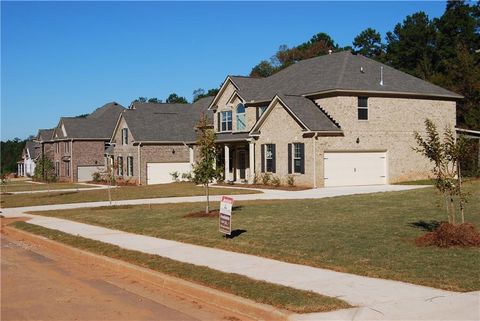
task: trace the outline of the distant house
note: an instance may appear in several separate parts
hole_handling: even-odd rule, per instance
[[[113,147],[109,156],[109,163],[115,165],[116,176],[136,184],[155,184],[172,182],[171,173],[177,172],[179,175],[191,172],[195,158],[194,154],[196,137],[195,126],[203,113],[207,113],[207,108],[214,97],[205,97],[192,104],[134,103],[131,108],[123,111],[119,117],[110,141]]]
[[[385,184],[425,178],[429,175],[430,164],[425,158],[412,150],[415,145],[413,131],[425,132],[424,120],[430,118],[441,128],[448,126],[455,129],[456,119],[456,102],[463,97],[449,91],[362,56],[343,52],[300,61],[267,78],[228,76],[208,108],[213,112],[217,140],[223,150],[220,165],[225,168],[225,179],[229,181],[254,181],[256,177],[267,174],[279,177],[284,183],[288,176],[292,176],[297,185],[316,187]]]
[[[56,175],[59,181],[91,181],[93,172],[104,171],[106,163],[105,155],[114,128],[119,115],[126,108],[113,101],[97,109],[92,113],[85,117],[62,117],[53,132],[52,136],[53,156],[52,160],[54,164]]]
[[[22,177],[31,177],[34,175],[35,167],[35,162],[38,157],[37,153],[39,144],[32,140],[28,140],[26,143],[24,148],[22,152],[22,158],[17,164],[17,176]]]

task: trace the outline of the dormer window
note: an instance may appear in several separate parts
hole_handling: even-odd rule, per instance
[[[256,119],[258,122],[258,120],[266,110],[269,107],[267,106],[259,106],[261,107],[257,107],[256,112]]]
[[[231,131],[232,129],[232,111],[224,111],[220,113],[220,131],[224,132],[227,131]]]
[[[237,105],[236,112],[236,130],[239,131],[244,131],[246,127],[245,120],[245,106],[241,103]]]

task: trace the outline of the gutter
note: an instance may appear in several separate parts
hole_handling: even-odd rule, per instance
[[[317,188],[316,169],[317,166],[316,161],[316,142],[318,135],[318,133],[317,133],[312,137],[313,141],[313,183],[314,181],[313,187],[316,188]]]
[[[138,163],[137,168],[138,166],[138,182],[140,186],[141,184],[141,150],[140,150],[142,142],[141,144],[141,142],[137,145],[138,155]]]
[[[381,96],[393,96],[397,97],[401,96],[412,97],[418,97],[437,98],[437,100],[442,98],[446,98],[452,100],[458,100],[466,98],[461,95],[436,94],[416,93],[406,92],[384,91],[358,90],[336,89],[331,89],[317,92],[301,94],[301,96],[305,97],[318,96],[332,94],[343,94],[341,93],[348,94],[371,94]]]

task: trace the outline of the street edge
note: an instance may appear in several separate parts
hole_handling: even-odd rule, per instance
[[[96,265],[113,271],[117,273],[124,273],[143,281],[193,299],[204,302],[205,304],[212,305],[218,308],[259,320],[285,321],[294,319],[297,314],[268,305],[254,302],[254,301],[181,279],[116,259],[103,256],[79,249],[45,238],[45,237],[26,232],[7,225],[2,227],[2,232],[6,235],[18,240],[24,240],[37,246],[46,248],[54,251],[58,254],[72,258],[81,259],[83,263]]]

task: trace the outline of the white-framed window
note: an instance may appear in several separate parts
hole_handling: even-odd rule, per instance
[[[71,151],[68,150],[70,149],[69,146],[69,142],[67,141],[65,142],[64,143],[64,149],[66,154],[67,154]]]
[[[70,177],[70,163],[68,162],[64,162],[64,164],[65,176]]]
[[[122,131],[122,145],[127,145],[128,143],[128,130],[127,128],[123,128]]]
[[[122,156],[118,156],[117,159],[117,175],[119,176],[123,176],[123,158]]]
[[[55,173],[56,177],[59,177],[60,175],[60,164],[57,160],[55,163]]]
[[[59,144],[61,143],[57,142],[55,144],[55,151],[58,155],[59,151]]]
[[[266,110],[269,107],[267,106],[259,106],[261,107],[257,107],[257,118],[256,116],[257,120],[258,120]]]
[[[304,143],[292,143],[288,145],[288,174],[305,174],[305,148]]]
[[[231,131],[232,129],[232,111],[224,111],[220,113],[220,123],[221,121],[220,131],[224,132],[225,131]]]
[[[246,127],[245,108],[244,104],[241,103],[237,105],[236,112],[236,130],[239,131],[244,131]]]
[[[368,120],[368,97],[358,97],[358,120]]]
[[[127,176],[133,176],[134,171],[133,162],[133,158],[132,156],[128,156],[127,159]]]
[[[263,144],[261,145],[262,157],[262,164],[261,168],[262,172],[276,173],[276,159],[275,144]]]

